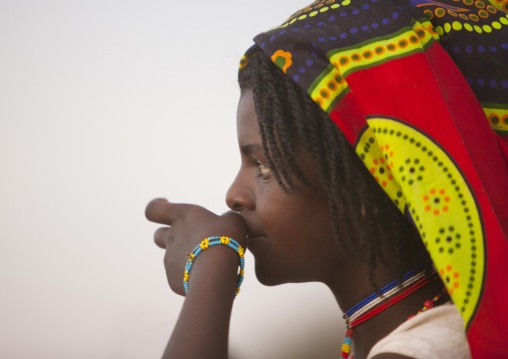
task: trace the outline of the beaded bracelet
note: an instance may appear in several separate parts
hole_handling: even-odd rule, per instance
[[[240,269],[237,278],[237,286],[235,296],[239,293],[241,284],[242,284],[244,276],[244,255],[245,251],[243,247],[240,246],[238,242],[231,238],[223,236],[221,237],[215,236],[213,237],[209,237],[205,239],[198,245],[197,245],[189,255],[189,258],[186,264],[185,269],[183,282],[186,294],[188,292],[188,288],[189,276],[194,262],[197,256],[202,252],[212,246],[219,245],[225,245],[234,250],[238,253],[239,257]]]

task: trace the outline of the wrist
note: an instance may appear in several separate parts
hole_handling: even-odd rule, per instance
[[[214,246],[201,253],[197,259],[190,274],[188,290],[180,316],[165,353],[164,358],[202,358],[206,357],[221,358],[227,358],[227,348],[229,324],[237,283],[238,261],[238,254],[225,246]]]
[[[235,293],[238,294],[243,281],[244,267],[244,256],[245,250],[234,239],[223,236],[221,237],[216,236],[206,238],[198,245],[193,250],[190,254],[185,267],[183,283],[186,292],[188,294],[191,271],[195,266],[199,268],[206,268],[206,270],[200,269],[198,274],[193,276],[201,278],[206,274],[207,280],[203,282],[209,286],[212,283],[222,283],[226,284],[230,283],[231,273],[231,268],[239,268],[236,278],[236,288]],[[200,255],[200,260],[197,259]],[[201,258],[206,257],[206,260]]]
[[[215,246],[209,248],[198,256],[193,264],[192,271],[189,275],[187,296],[191,296],[197,294],[206,298],[210,299],[218,297],[230,297],[234,299],[236,291],[238,278],[238,271],[239,263],[238,254],[225,246]]]

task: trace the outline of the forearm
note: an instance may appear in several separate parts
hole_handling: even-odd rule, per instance
[[[238,255],[233,251],[222,246],[215,248],[210,248],[196,259],[190,276],[188,292],[178,320],[170,339],[163,357],[165,359],[201,359],[212,358],[223,359],[227,358],[228,346],[228,335],[231,312],[236,288],[238,261]]]

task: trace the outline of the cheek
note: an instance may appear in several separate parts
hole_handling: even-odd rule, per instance
[[[328,207],[325,201],[316,199],[313,195],[298,193],[292,195],[280,194],[276,196],[272,195],[265,206],[257,208],[259,219],[269,239],[270,250],[264,253],[256,259],[256,270],[260,281],[265,284],[276,284],[286,282],[296,282],[318,280],[324,253],[335,252],[336,248]]]
[[[267,234],[275,242],[282,241],[286,241],[290,238],[298,234],[303,224],[309,221],[309,207],[303,199],[301,195],[297,194],[288,195],[284,193],[279,193],[275,191],[267,191],[264,195],[265,201],[259,201],[256,209],[259,219]]]
[[[310,193],[297,193],[289,195],[283,193],[276,196],[271,196],[260,215],[260,220],[266,223],[268,234],[276,238],[284,239],[291,238],[290,242],[301,242],[301,240],[306,238],[305,242],[312,242],[313,237],[317,235],[321,237],[326,234],[327,237],[332,232],[329,209],[326,201]]]

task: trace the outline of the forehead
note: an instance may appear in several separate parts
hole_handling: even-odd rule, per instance
[[[252,90],[243,90],[238,104],[237,117],[237,129],[238,139],[240,146],[248,144],[261,144],[261,137],[259,131],[259,126],[255,110]]]

